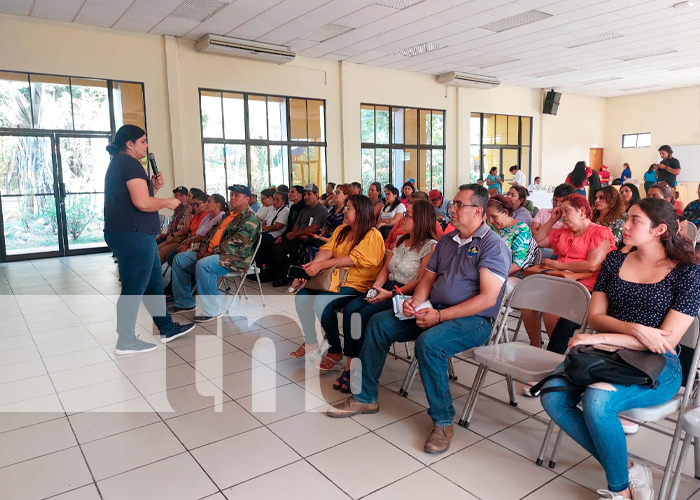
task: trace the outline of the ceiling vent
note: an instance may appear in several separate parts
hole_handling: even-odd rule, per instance
[[[447,47],[447,45],[437,43],[433,42],[427,42],[395,52],[394,51],[394,55],[406,57],[413,57],[427,53],[436,51]]]
[[[606,41],[621,37],[624,35],[612,32],[605,32],[603,33],[582,37],[581,37],[565,44],[563,46],[567,48],[573,48],[592,44]]]
[[[223,8],[229,5],[229,3],[216,0],[187,0],[173,11],[167,18],[190,20],[202,22],[210,17]]]
[[[547,13],[535,10],[531,10],[512,16],[478,27],[482,29],[494,32],[502,32],[539,21],[552,17],[552,15]]]
[[[549,70],[542,72],[534,74],[526,75],[532,77],[537,77],[537,78],[557,75],[576,71],[576,69],[563,67],[565,68],[560,68]]]
[[[668,54],[678,52],[673,49],[658,49],[647,52],[643,53],[630,54],[618,57],[616,59],[624,61],[630,61],[650,57]]]
[[[481,89],[487,89],[494,88],[500,85],[500,83],[497,79],[493,77],[455,72],[450,72],[438,75],[438,82],[447,86]]]
[[[474,62],[469,62],[464,65],[466,66],[481,69],[485,68],[518,61],[519,59],[506,56],[501,57],[494,57],[486,59],[478,60]]]
[[[289,47],[275,45],[232,38],[209,34],[200,39],[197,43],[195,47],[198,52],[218,54],[234,57],[270,62],[278,64],[284,64],[293,61],[296,55]]]
[[[299,37],[301,39],[318,42],[323,42],[354,30],[356,28],[331,23],[312,30]]]
[[[424,0],[379,0],[374,3],[378,5],[398,10],[402,10],[417,4],[426,1]]]

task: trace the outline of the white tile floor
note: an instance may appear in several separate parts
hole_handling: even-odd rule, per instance
[[[113,260],[106,254],[0,265],[0,497],[4,500],[60,499],[65,500],[171,500],[279,498],[290,499],[484,499],[596,499],[595,490],[605,486],[602,468],[570,439],[565,438],[555,471],[533,465],[546,427],[540,421],[482,397],[469,430],[457,427],[450,451],[442,456],[426,455],[421,448],[431,428],[419,375],[407,399],[397,394],[408,364],[390,356],[380,383],[381,412],[345,420],[328,419],[323,412],[328,403],[345,398],[330,386],[337,375],[305,370],[304,362],[286,357],[302,340],[292,297],[266,286],[267,307],[255,295],[235,306],[221,324],[207,324],[149,354],[115,357],[115,305],[119,287]],[[630,450],[658,463],[664,462],[670,439],[646,430],[628,438]],[[484,393],[504,401],[507,397],[503,378],[490,373]],[[679,498],[700,500],[700,481],[684,479]],[[455,367],[460,383],[470,385],[476,370],[472,364],[457,361]],[[137,331],[144,339],[156,341],[148,314],[139,314]],[[461,412],[468,390],[455,385],[451,388],[457,412]],[[520,407],[542,415],[539,400],[521,400]],[[655,471],[657,487],[662,473]]]

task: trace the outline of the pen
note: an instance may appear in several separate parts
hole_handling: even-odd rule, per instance
[[[394,288],[399,296],[403,299],[405,300],[405,298],[403,294],[400,289],[399,289],[397,285],[394,285]]]

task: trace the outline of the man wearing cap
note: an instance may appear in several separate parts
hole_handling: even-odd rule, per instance
[[[296,251],[306,238],[307,234],[316,234],[324,227],[328,213],[328,209],[320,203],[319,190],[315,184],[309,183],[304,186],[304,201],[306,206],[301,211],[292,229],[276,241],[270,252],[271,258],[266,264],[270,275],[274,278],[273,286],[284,286],[292,282],[287,276],[289,265],[296,264]]]
[[[191,208],[188,203],[189,197],[189,190],[184,186],[178,186],[173,190],[174,198],[180,201],[180,205],[174,210],[173,215],[167,229],[166,233],[158,235],[156,241],[160,243],[166,240],[168,236],[170,236],[176,232],[181,225],[184,217],[189,213],[191,213]]]
[[[449,208],[450,200],[445,200],[442,194],[439,190],[434,189],[429,192],[428,196],[432,204],[436,207],[437,214],[437,221],[439,222],[443,229],[450,223],[450,210]]]
[[[178,254],[174,259],[172,276],[175,305],[171,312],[182,312],[195,310],[195,303],[192,293],[191,284],[192,276],[196,277],[196,284],[200,301],[200,312],[194,318],[195,323],[203,323],[214,320],[222,315],[217,299],[218,293],[217,278],[232,272],[246,272],[250,265],[257,241],[261,233],[261,224],[259,219],[249,206],[251,192],[248,187],[241,185],[233,185],[228,188],[230,192],[230,213],[208,232],[200,246],[199,251],[189,251]]]
[[[261,206],[258,200],[257,192],[254,188],[250,188],[250,192],[251,194],[249,202],[249,205],[252,210],[257,213]]]

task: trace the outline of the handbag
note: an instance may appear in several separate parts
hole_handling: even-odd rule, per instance
[[[341,287],[345,284],[348,275],[349,269],[345,267],[337,267],[335,265],[318,273],[305,283],[304,287],[313,290],[328,292],[338,293]]]
[[[565,357],[563,372],[557,372],[547,377],[534,386],[531,390],[535,394],[537,390],[542,393],[568,391],[574,391],[598,382],[625,385],[638,385],[651,388],[659,387],[658,378],[667,363],[664,355],[647,351],[640,351],[623,348],[614,352],[603,350],[590,345],[575,346]],[[570,384],[569,386],[541,388],[548,379],[564,377]]]

